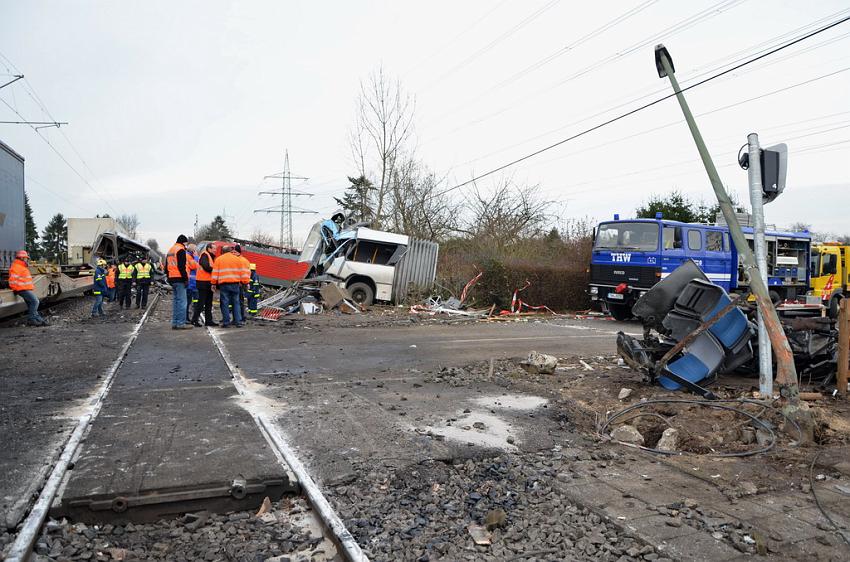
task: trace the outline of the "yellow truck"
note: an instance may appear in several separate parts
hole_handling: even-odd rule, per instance
[[[850,266],[850,245],[846,245],[835,242],[813,244],[811,255],[811,294],[820,297],[828,307],[830,316],[836,318],[840,299],[847,295],[848,287],[848,266]]]

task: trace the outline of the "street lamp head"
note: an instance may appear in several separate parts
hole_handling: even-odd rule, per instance
[[[667,49],[662,43],[655,46],[655,62],[659,78],[663,78],[667,76],[667,73],[662,62],[662,57],[665,57],[672,72],[675,73],[675,67]]]

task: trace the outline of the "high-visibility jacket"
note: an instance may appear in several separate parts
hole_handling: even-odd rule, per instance
[[[184,272],[187,277],[188,275],[188,267],[184,266],[186,270],[182,272],[179,266],[179,254],[182,250],[186,256],[186,249],[184,244],[179,243],[175,243],[169,250],[166,256],[166,261],[167,275],[169,279],[184,279]]]
[[[150,280],[151,276],[152,266],[150,263],[137,263],[135,265],[136,279],[141,281]]]
[[[101,267],[99,266],[95,268],[93,290],[93,295],[101,295],[106,290],[107,286],[105,281],[106,279],[106,271]]]
[[[250,264],[250,260],[249,260],[240,254],[237,254],[241,262],[244,269],[244,274],[247,275],[247,281],[243,281],[243,283],[250,283],[251,275]]]
[[[132,265],[126,265],[122,263],[118,265],[118,280],[131,280],[133,276],[134,269]]]
[[[250,277],[251,281],[249,289],[249,294],[253,295],[254,298],[259,298],[261,295],[261,288],[260,281],[258,275],[256,271],[250,271]]]
[[[213,265],[213,269],[211,281],[213,285],[218,285],[230,283],[242,283],[246,284],[250,282],[249,268],[244,265],[241,257],[232,253],[225,253],[216,258]]]
[[[109,266],[106,276],[105,281],[106,279],[106,284],[109,289],[115,288],[115,283],[116,279],[117,269],[115,266]]]
[[[35,288],[31,274],[27,265],[23,260],[15,259],[9,270],[9,285],[13,292],[21,291],[34,290]]]
[[[204,251],[200,256],[198,262],[198,267],[196,275],[196,281],[200,282],[205,281],[207,282],[211,281],[215,256],[209,251]]]

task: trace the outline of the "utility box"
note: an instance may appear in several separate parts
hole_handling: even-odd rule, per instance
[[[26,238],[25,229],[24,161],[23,157],[18,154],[0,140],[0,269],[8,269],[14,260],[15,252],[25,249]]]

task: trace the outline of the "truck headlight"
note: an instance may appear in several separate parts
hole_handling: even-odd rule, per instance
[[[593,287],[590,287],[589,292],[591,295],[595,295],[598,294],[599,290],[599,288],[595,286],[591,286]]]

